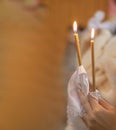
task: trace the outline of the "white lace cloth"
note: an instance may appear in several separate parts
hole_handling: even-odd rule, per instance
[[[79,66],[70,79],[68,85],[68,101],[67,112],[68,118],[66,130],[88,130],[88,129],[83,122],[81,118],[84,112],[84,109],[82,105],[81,104],[80,100],[78,96],[77,89],[81,89],[85,95],[86,96],[88,95],[89,91],[89,86],[87,74],[83,66]],[[97,98],[98,96],[98,91],[95,92],[90,95],[92,95]]]

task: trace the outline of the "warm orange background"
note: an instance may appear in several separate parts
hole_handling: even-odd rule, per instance
[[[67,31],[67,27],[72,24],[73,20],[76,18],[77,21],[85,27],[86,23],[96,10],[101,9],[107,12],[107,0],[45,0],[41,0],[41,3],[46,5],[44,9],[40,8],[36,10],[31,12],[23,10],[23,6],[19,4],[9,0],[2,0],[0,3],[0,130],[63,130],[66,122],[66,87],[63,82],[64,77],[62,67],[62,63],[64,52],[66,45]]]

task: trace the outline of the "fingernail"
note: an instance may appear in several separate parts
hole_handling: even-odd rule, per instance
[[[93,97],[93,96],[90,92],[89,97]]]
[[[89,98],[91,98],[92,97],[90,93],[86,96]]]

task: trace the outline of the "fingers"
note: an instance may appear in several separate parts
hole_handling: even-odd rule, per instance
[[[89,94],[88,96],[90,104],[92,108],[93,109],[97,107],[99,105],[97,100],[92,96]]]
[[[82,119],[86,126],[89,127],[89,125],[88,114],[86,113],[84,113]]]
[[[102,116],[103,108],[93,96],[89,95],[88,99],[79,89],[78,91],[78,95],[79,93],[80,100],[85,110],[85,114],[84,112],[82,119],[85,124],[88,128],[91,128],[91,130],[94,130],[94,128],[99,128],[99,130],[101,129],[101,130],[103,129],[101,121],[102,122],[104,122],[100,120],[102,119],[103,121],[104,117],[103,119]],[[89,97],[89,102],[88,100]]]
[[[108,110],[112,110],[114,108],[104,100],[101,98],[99,100],[99,104],[104,108]]]
[[[79,90],[78,91],[79,97],[82,104],[82,105],[87,113],[90,113],[92,109],[90,105],[86,96]]]

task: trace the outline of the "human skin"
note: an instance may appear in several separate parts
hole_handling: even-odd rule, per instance
[[[89,96],[88,97],[84,96],[84,94],[80,91],[82,90],[78,90],[78,95],[79,93],[80,100],[86,112],[84,114],[82,118],[84,122],[89,129],[90,130],[116,130],[116,108],[112,106],[108,103],[102,99],[100,98],[98,101],[93,97],[89,94]]]

